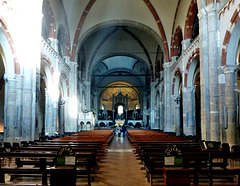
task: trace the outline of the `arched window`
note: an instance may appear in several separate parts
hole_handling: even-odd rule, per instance
[[[118,114],[120,117],[123,113],[123,107],[124,106],[120,105],[118,107]]]

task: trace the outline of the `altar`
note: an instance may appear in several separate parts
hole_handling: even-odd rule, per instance
[[[125,119],[121,120],[115,120],[115,124],[118,125],[123,125],[125,123]]]

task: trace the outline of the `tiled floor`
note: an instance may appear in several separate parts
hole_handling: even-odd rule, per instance
[[[127,139],[127,137],[119,137],[115,135],[110,145],[107,149],[108,151],[103,159],[99,163],[99,169],[97,174],[95,175],[95,179],[91,183],[92,186],[150,186],[150,183],[147,182],[147,178],[145,176],[145,170],[143,169],[143,165],[141,165],[139,160],[137,160],[136,156],[133,151],[133,148]],[[1,185],[41,185],[41,178],[24,178],[15,180],[10,182],[9,180],[9,176],[5,179],[9,181],[5,184],[0,184]],[[236,178],[234,183],[228,183],[220,182],[213,185],[220,185],[222,186],[229,185],[237,185]],[[77,185],[87,185],[87,181],[83,179],[77,179]],[[199,185],[208,185],[208,181],[204,183],[200,183]],[[163,185],[162,181],[159,185]],[[239,165],[236,166],[239,167]]]

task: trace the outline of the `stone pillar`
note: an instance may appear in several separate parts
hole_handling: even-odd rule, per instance
[[[226,109],[225,102],[225,82],[224,67],[222,66],[220,67],[218,67],[219,73],[218,77],[219,89],[219,115],[220,131],[220,139],[222,143],[226,143],[227,141],[225,126],[225,113]]]
[[[142,105],[143,113],[143,121],[145,124],[146,126],[147,122],[147,93],[146,92],[142,93],[144,94],[143,99],[143,107]]]
[[[225,79],[226,83],[225,88],[225,93],[226,109],[227,115],[226,113],[227,118],[226,118],[227,142],[231,146],[237,144],[238,144],[238,127],[236,121],[236,104],[237,100],[236,98],[236,94],[234,91],[234,89],[238,86],[236,85],[237,73],[236,75],[238,67],[237,65],[227,65],[224,67]]]
[[[55,131],[56,133],[58,129],[57,128],[58,113],[58,101],[53,101],[53,106],[52,110],[53,108],[52,114],[53,112],[52,123],[52,135],[55,135]]]
[[[172,87],[171,76],[171,67],[172,63],[168,62],[167,62],[163,64],[164,68],[164,107],[165,105],[164,112],[164,131],[167,132],[173,132],[173,124],[171,116],[171,91]]]
[[[95,112],[95,120],[94,127],[97,122],[98,124],[98,115],[100,106],[99,101],[101,99],[98,99],[98,94],[99,93],[95,92],[93,93],[94,97],[93,100],[94,98],[94,103],[93,108]]]
[[[155,87],[155,82],[151,82],[151,93],[150,102],[151,100],[150,105],[150,112],[151,110],[150,117],[150,125],[152,129],[156,129],[155,124],[156,126],[155,119],[156,115],[155,110],[156,99],[154,98],[156,98]]]
[[[185,87],[183,90],[183,122],[183,133],[186,135],[196,135],[196,116],[195,109],[196,111],[195,104],[195,87]]]
[[[45,135],[51,135],[51,130],[52,114],[52,110],[51,99],[47,89],[45,89]]]
[[[210,108],[209,103],[210,105],[209,94],[209,70],[208,65],[209,67],[208,54],[208,20],[207,13],[205,9],[206,3],[206,1],[202,0],[197,0],[198,8],[199,25],[201,25],[199,29],[199,47],[201,52],[200,53],[200,70],[201,74],[200,78],[201,96],[201,135],[203,140],[210,140]]]
[[[160,105],[160,124],[159,129],[161,130],[165,130],[163,129],[164,123],[163,125],[164,121],[164,111],[163,113],[164,109],[163,103],[161,100]]]
[[[177,95],[173,96],[172,97],[174,102],[173,106],[174,104],[174,131],[175,131],[177,136],[181,135],[181,124],[180,109],[180,102],[181,96]]]
[[[218,69],[216,68],[218,65],[218,59],[217,34],[217,23],[218,23],[216,3],[212,3],[205,8],[207,12],[208,16],[208,41],[209,51],[208,49],[209,55],[208,54],[209,63],[209,67],[208,65],[209,71],[209,89],[210,95],[209,93],[210,109],[210,130],[211,138],[209,138],[213,141],[220,141],[220,135],[219,114],[219,105],[218,74]]]
[[[62,97],[61,99],[60,108],[60,112],[59,117],[60,115],[59,122],[59,129],[60,135],[63,135],[65,131],[64,130],[65,126],[64,128],[64,117],[65,111],[64,113],[65,105],[65,101]]]
[[[35,98],[36,86],[36,77],[35,70],[30,68],[31,67],[26,67],[25,66],[23,75],[24,77],[23,81],[22,96],[22,112],[21,114],[22,118],[21,122],[22,126],[22,140],[27,141],[31,140],[33,141],[34,140],[35,128],[35,106],[36,100],[35,102],[36,96]]]
[[[16,126],[17,111],[16,104],[16,84],[17,82],[15,78],[10,78],[5,75],[4,77],[5,79],[5,97],[4,120],[4,141],[10,142],[14,142],[15,140],[15,129],[17,128],[18,130],[21,128]]]

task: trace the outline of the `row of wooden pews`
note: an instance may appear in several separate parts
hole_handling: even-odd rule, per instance
[[[140,129],[138,130],[128,130],[128,137],[133,146],[135,147],[137,156],[144,165],[148,180],[153,186],[158,181],[166,183],[168,180],[171,184],[180,185],[179,181],[182,179],[184,184],[198,184],[201,182],[207,181],[212,186],[213,181],[221,179],[222,180],[233,183],[234,177],[238,176],[238,184],[240,184],[240,171],[239,167],[235,168],[230,168],[229,163],[230,162],[240,158],[240,152],[231,152],[229,146],[226,148],[226,143],[222,149],[222,144],[218,142],[207,142],[201,141],[197,142],[184,138],[169,135],[164,133],[160,133],[148,130]],[[181,156],[181,163],[177,165],[169,164],[168,160],[172,157],[176,157]],[[211,144],[212,148],[206,148],[205,144]],[[170,174],[168,178],[172,177],[174,178],[166,180],[166,174]],[[171,157],[169,159],[167,153],[171,153]],[[177,179],[177,184],[173,181]]]
[[[52,176],[54,171],[67,171],[66,167],[71,166],[68,167],[72,167],[77,178],[87,178],[88,182],[88,185],[90,185],[98,169],[98,163],[104,155],[106,147],[108,146],[112,139],[114,135],[114,130],[93,130],[84,132],[70,136],[65,137],[44,142],[36,141],[32,143],[16,146],[12,146],[0,152],[0,183],[5,183],[5,174],[10,174],[12,179],[19,176],[42,176],[42,184],[47,184],[48,180],[47,178]],[[63,155],[65,159],[61,159]],[[61,164],[65,163],[63,167]],[[58,179],[62,179],[59,176]]]

